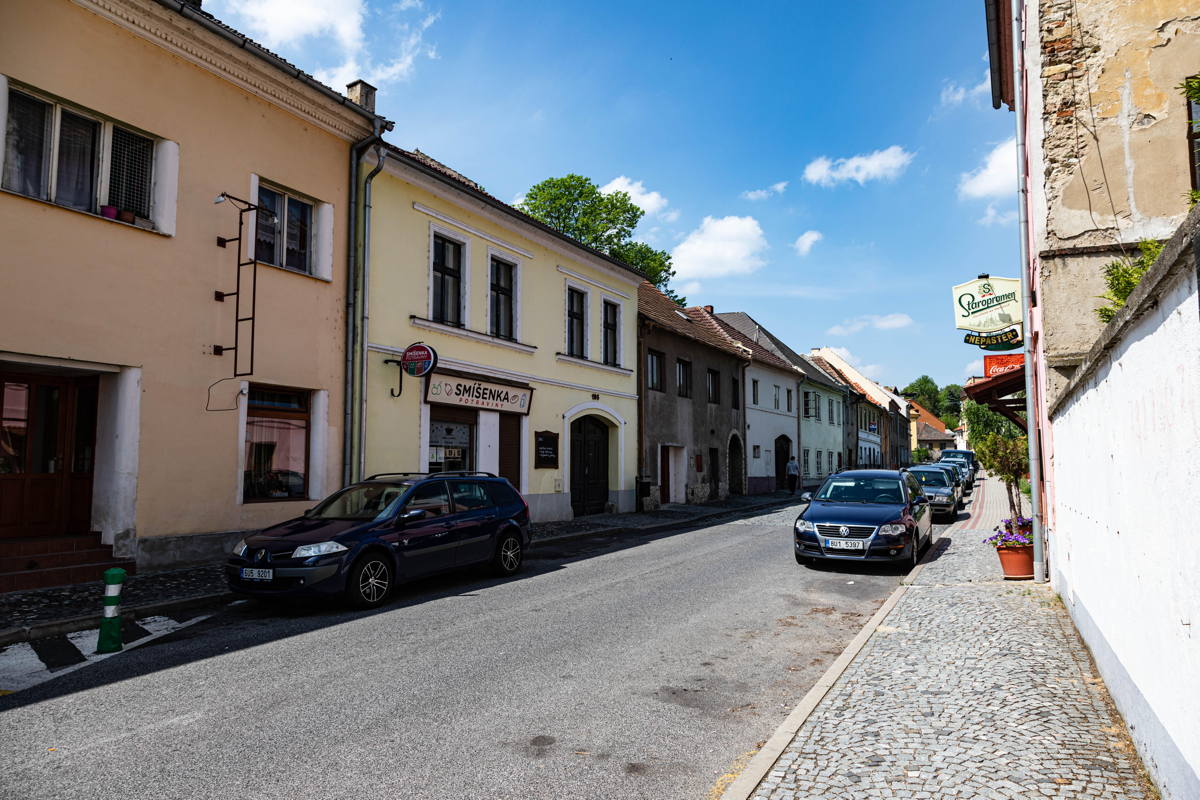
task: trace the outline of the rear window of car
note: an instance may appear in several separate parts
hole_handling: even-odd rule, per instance
[[[516,504],[521,502],[520,498],[516,491],[507,482],[497,481],[490,481],[481,484],[490,496],[493,503],[498,506],[504,506]]]
[[[450,481],[451,494],[457,511],[469,511],[490,507],[493,502],[480,483],[475,481]]]

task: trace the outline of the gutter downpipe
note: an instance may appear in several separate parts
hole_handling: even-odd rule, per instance
[[[348,485],[353,479],[355,410],[358,397],[355,378],[355,352],[358,340],[359,323],[357,299],[360,287],[358,276],[358,250],[360,242],[358,234],[358,199],[359,161],[364,150],[381,141],[383,132],[391,129],[391,124],[378,117],[373,122],[374,134],[350,147],[350,184],[348,218],[348,233],[349,245],[347,258],[346,317],[342,454],[342,486]]]
[[[376,142],[374,146],[376,156],[378,160],[376,165],[364,180],[362,216],[363,220],[362,252],[361,261],[362,291],[359,306],[359,329],[360,339],[357,396],[359,410],[357,432],[357,477],[361,478],[365,473],[365,417],[367,406],[366,386],[367,350],[369,339],[369,297],[372,185],[374,179],[384,166],[387,155],[380,142]]]
[[[1012,33],[1013,85],[1016,116],[1016,150],[1018,177],[1018,200],[1020,247],[1020,270],[1023,320],[1026,421],[1031,490],[1031,512],[1033,520],[1034,581],[1041,584],[1047,580],[1044,547],[1043,515],[1041,507],[1040,420],[1037,409],[1034,374],[1036,363],[1032,347],[1031,320],[1029,222],[1026,145],[1027,105],[1025,99],[1024,70],[1024,25],[1023,0],[1011,0],[1010,9],[1013,21]]]

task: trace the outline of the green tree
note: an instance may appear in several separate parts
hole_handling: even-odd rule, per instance
[[[989,433],[981,438],[974,446],[977,457],[984,468],[1002,479],[1005,485],[1011,517],[1014,519],[1022,514],[1020,483],[1029,472],[1028,442],[1025,436],[1010,438],[997,433]]]
[[[1128,299],[1163,250],[1163,245],[1155,240],[1144,240],[1139,243],[1140,255],[1135,259],[1114,261],[1103,267],[1107,291],[1098,298],[1107,300],[1107,304],[1096,309],[1097,316],[1105,323],[1110,322],[1125,305]]]
[[[941,404],[941,409],[940,414],[945,415],[958,415],[961,411],[961,403],[963,395],[963,390],[961,386],[956,384],[949,384],[941,388],[939,395]]]
[[[682,306],[687,301],[669,289],[669,282],[674,276],[670,254],[631,238],[644,213],[624,191],[603,194],[595,182],[581,175],[569,174],[562,177],[548,178],[530,188],[518,208],[536,219],[590,247],[618,259],[643,272],[652,283]]]
[[[922,406],[936,416],[942,414],[940,391],[935,381],[927,375],[922,375],[903,389],[901,393],[914,399]]]
[[[960,418],[957,414],[951,413],[945,413],[940,416],[940,419],[947,428],[948,430],[953,431],[958,428],[961,423]]]
[[[962,404],[962,416],[967,425],[968,445],[975,450],[987,436],[995,434],[1007,438],[1015,438],[1022,435],[1021,430],[1012,422],[1006,418],[992,411],[984,405],[976,403],[969,399],[965,399]]]
[[[913,463],[918,464],[924,463],[931,460],[931,454],[929,449],[924,447],[919,447],[914,449],[911,454]]]

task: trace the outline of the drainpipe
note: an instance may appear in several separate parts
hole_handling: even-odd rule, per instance
[[[1013,19],[1012,32],[1013,82],[1016,116],[1016,151],[1018,174],[1018,204],[1020,247],[1020,278],[1022,302],[1027,438],[1031,488],[1031,513],[1033,521],[1034,582],[1045,582],[1047,578],[1044,549],[1043,520],[1041,505],[1040,422],[1036,400],[1034,374],[1035,364],[1030,327],[1031,315],[1029,224],[1027,173],[1027,162],[1025,152],[1027,113],[1025,98],[1023,46],[1024,37],[1022,0],[1011,0],[1010,10]]]
[[[363,284],[358,277],[358,252],[360,244],[358,225],[359,162],[362,154],[367,148],[380,143],[383,132],[391,129],[391,124],[378,117],[373,122],[374,131],[372,136],[351,146],[349,170],[350,184],[348,218],[348,241],[346,304],[346,319],[342,461],[342,486],[349,484],[354,478],[354,410],[359,398],[355,381],[355,351],[358,340],[358,293]]]
[[[363,200],[363,227],[361,264],[362,288],[359,317],[359,328],[361,344],[359,351],[358,390],[359,411],[357,433],[357,477],[361,478],[365,473],[365,418],[368,401],[366,391],[367,347],[369,340],[369,297],[372,190],[373,180],[383,168],[386,158],[386,152],[380,143],[376,143],[374,147],[377,160],[377,164],[364,179]]]

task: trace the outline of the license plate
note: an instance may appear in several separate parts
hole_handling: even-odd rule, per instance
[[[273,579],[273,569],[251,568],[241,568],[240,573],[240,577],[245,580],[269,581]]]
[[[830,549],[857,550],[863,549],[865,542],[858,540],[847,540],[825,539],[825,548]]]

